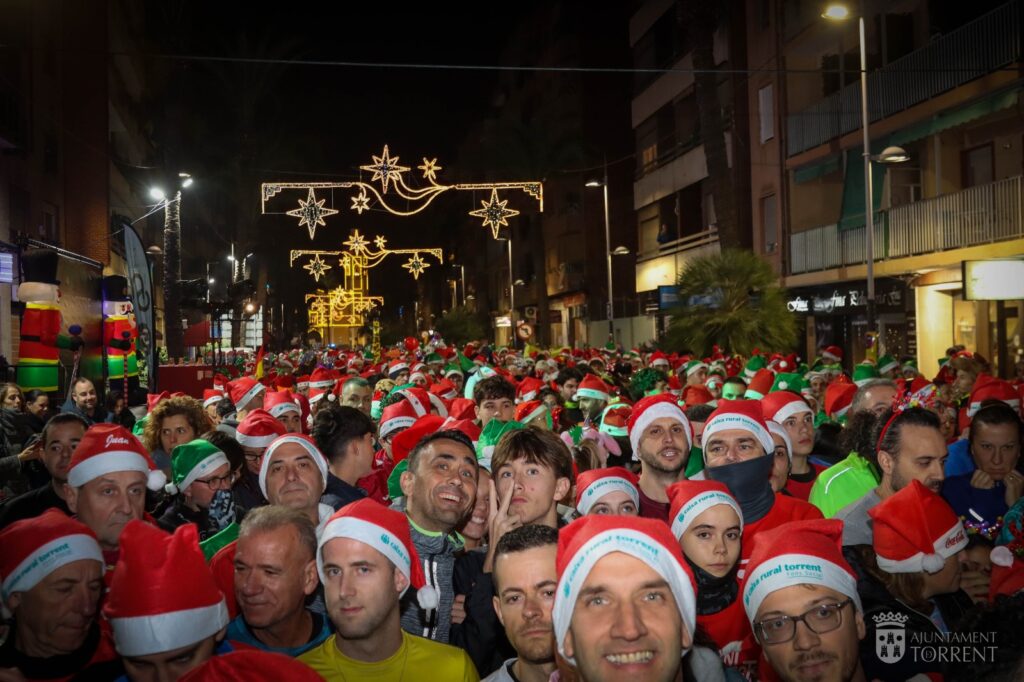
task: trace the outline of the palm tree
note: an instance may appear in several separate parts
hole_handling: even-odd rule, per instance
[[[704,256],[690,261],[680,275],[678,282],[679,305],[673,312],[673,318],[665,340],[665,347],[672,350],[685,349],[704,355],[709,354],[715,344],[732,352],[748,355],[756,347],[785,351],[796,344],[796,327],[794,319],[787,309],[783,291],[771,266],[754,253],[746,250],[728,249],[721,253]]]

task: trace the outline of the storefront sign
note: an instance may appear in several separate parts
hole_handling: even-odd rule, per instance
[[[865,290],[858,286],[848,288],[835,288],[830,292],[826,291],[819,294],[801,295],[796,295],[787,300],[787,307],[790,312],[802,313],[840,314],[860,308],[867,308],[867,298]],[[876,289],[876,305],[880,307],[903,307],[903,289],[894,287],[883,289]]]
[[[495,318],[495,328],[508,328],[512,326],[510,317],[505,316]]]
[[[997,260],[963,261],[964,300],[1013,300],[1024,299],[1024,259],[999,259]]]

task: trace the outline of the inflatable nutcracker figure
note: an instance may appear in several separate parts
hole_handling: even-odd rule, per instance
[[[77,325],[71,327],[71,335],[62,334],[62,320],[59,304],[59,282],[56,278],[58,261],[58,254],[47,250],[37,250],[24,253],[21,258],[23,280],[18,287],[18,299],[25,305],[20,327],[19,361],[17,368],[17,382],[24,392],[35,389],[53,393],[58,390],[59,349],[80,350],[83,344]]]
[[[122,391],[126,400],[138,389],[139,383],[137,358],[135,344],[138,334],[133,306],[128,296],[128,281],[124,276],[105,276],[102,281],[103,305],[103,342],[108,385],[110,389]]]

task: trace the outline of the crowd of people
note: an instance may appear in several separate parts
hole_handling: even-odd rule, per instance
[[[295,349],[223,368],[200,395],[150,393],[144,410],[129,410],[124,396],[77,377],[60,407],[48,394],[0,384],[0,591],[5,619],[0,635],[0,680],[479,680],[537,682],[584,680],[817,681],[1024,679],[1024,474],[1020,465],[1024,382],[997,379],[985,358],[954,346],[934,375],[888,355],[844,369],[842,350],[831,345],[809,364],[794,355],[756,352],[745,358],[717,349],[707,358],[655,350],[494,348],[483,342],[456,349],[436,340],[426,347],[407,343],[374,357],[360,349]]]

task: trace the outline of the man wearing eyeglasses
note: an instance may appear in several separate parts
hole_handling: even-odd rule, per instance
[[[859,642],[865,635],[865,624],[854,571],[844,559],[841,551],[842,523],[835,520],[807,520],[792,522],[757,535],[742,587],[743,604],[754,633],[769,664],[784,682],[865,682],[865,675],[859,659]]]

